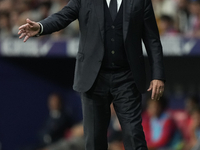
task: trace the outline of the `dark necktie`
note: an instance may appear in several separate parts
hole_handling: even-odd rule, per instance
[[[110,3],[109,8],[111,15],[111,16],[113,20],[114,21],[117,14],[117,0],[111,0]]]

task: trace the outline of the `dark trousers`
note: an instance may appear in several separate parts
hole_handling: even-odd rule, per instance
[[[93,86],[90,90],[86,92],[81,94],[82,99],[83,111],[84,133],[85,134],[86,150],[108,150],[107,139],[107,129],[109,124],[111,112],[110,111],[110,105],[112,102],[118,118],[122,129],[123,139],[125,150],[147,150],[146,142],[141,123],[142,122],[141,115],[141,96],[140,92],[136,88],[132,74],[129,68],[124,70],[112,71],[105,71],[101,70]]]

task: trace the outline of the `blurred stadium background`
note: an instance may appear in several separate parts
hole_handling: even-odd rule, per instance
[[[72,23],[65,29],[54,34],[37,38],[32,38],[25,43],[18,39],[18,27],[25,23],[26,18],[36,21],[39,21],[59,10],[69,2],[66,0],[0,0],[0,150],[31,150],[46,147],[48,148],[41,150],[51,150],[48,145],[64,137],[69,140],[69,130],[75,128],[77,124],[81,123],[82,118],[81,109],[81,104],[79,94],[73,91],[72,88],[75,59],[77,51],[79,38],[79,33],[78,20]],[[164,96],[168,103],[167,109],[175,123],[176,130],[180,132],[182,137],[177,147],[170,150],[188,150],[196,147],[196,150],[200,150],[197,144],[200,139],[200,127],[196,120],[196,127],[193,113],[188,111],[188,99],[196,99],[191,101],[196,103],[194,110],[199,105],[200,91],[200,0],[152,0],[155,14],[159,29],[163,46],[165,68],[167,79]],[[62,97],[65,115],[69,116],[68,129],[61,134],[55,141],[45,136],[42,140],[44,145],[39,146],[41,136],[40,131],[48,127],[44,125],[48,117],[51,110],[49,103],[49,96],[53,93],[58,93]],[[144,110],[143,116],[145,121],[149,122],[148,113],[148,109],[146,112],[146,102],[149,97],[149,93],[143,96]],[[111,150],[123,149],[121,145],[110,146]],[[149,146],[149,149],[163,148],[166,146],[155,146]],[[149,71],[149,66],[147,57],[145,57],[147,71]],[[188,137],[183,134],[184,130],[188,130]],[[150,76],[146,77],[150,82]],[[53,150],[63,150],[54,148]],[[174,135],[175,134],[171,134],[171,139]],[[77,148],[74,150],[82,150]],[[146,54],[144,49],[144,56]]]

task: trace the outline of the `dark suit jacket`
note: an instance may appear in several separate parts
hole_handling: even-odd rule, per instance
[[[69,24],[76,19],[80,20],[79,21],[80,29],[80,41],[79,48],[76,59],[77,59],[75,68],[74,89],[79,92],[84,92],[90,89],[94,82],[100,69],[100,68],[104,54],[104,0],[70,0],[68,4],[60,11],[41,21],[44,28],[43,34],[49,34],[56,31],[60,30],[64,28]],[[152,6],[151,0],[123,0],[123,37],[125,45],[126,52],[128,59],[134,78],[136,85],[140,92],[145,92],[146,80],[144,61],[144,58],[142,52],[142,39],[144,43],[148,54],[151,67],[152,79],[156,79],[165,80],[164,74],[163,63],[163,57],[162,48],[157,27],[155,18]]]

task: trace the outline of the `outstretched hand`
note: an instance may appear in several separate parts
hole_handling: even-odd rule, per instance
[[[149,89],[146,91],[152,91],[151,99],[155,100],[159,100],[160,98],[161,97],[162,97],[164,90],[164,82],[160,80],[152,80],[150,84]]]
[[[26,21],[27,23],[19,27],[19,30],[18,35],[20,35],[19,37],[20,39],[24,37],[25,37],[23,41],[25,42],[30,38],[28,37],[32,37],[38,34],[40,30],[40,25],[36,22],[29,20],[31,19],[26,19]]]

